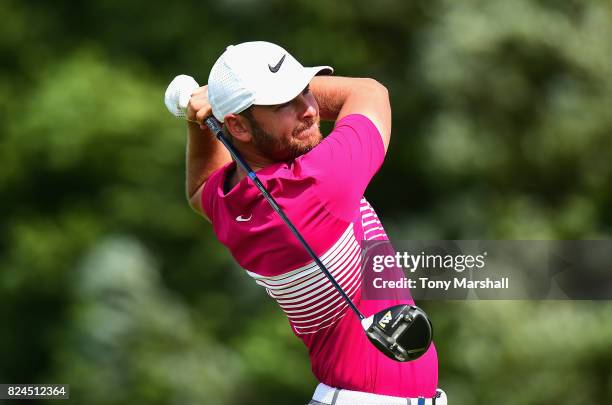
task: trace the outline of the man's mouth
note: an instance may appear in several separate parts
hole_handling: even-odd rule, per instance
[[[313,121],[308,127],[302,128],[295,132],[294,133],[294,137],[300,139],[304,139],[309,137],[315,125]]]

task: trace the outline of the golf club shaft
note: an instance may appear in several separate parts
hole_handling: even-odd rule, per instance
[[[205,120],[207,126],[224,145],[228,150],[239,166],[246,172],[248,176],[262,193],[264,197],[302,244],[308,253],[347,303],[361,321],[366,317],[359,311],[350,298],[344,291],[331,274],[324,264],[320,260],[296,228],[279,206],[272,196],[266,189],[246,161],[242,158],[234,147],[227,139],[224,135],[220,124],[214,117],[210,117]]]

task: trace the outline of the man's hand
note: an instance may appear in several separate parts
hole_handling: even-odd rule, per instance
[[[207,128],[204,122],[206,118],[210,117],[212,114],[212,108],[208,99],[208,85],[200,87],[194,91],[187,105],[186,117],[189,122],[193,123],[197,123],[202,130],[206,130]]]

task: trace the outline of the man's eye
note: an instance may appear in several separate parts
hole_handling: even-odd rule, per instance
[[[305,95],[306,94],[310,93],[310,88],[308,85],[303,91],[302,93]]]

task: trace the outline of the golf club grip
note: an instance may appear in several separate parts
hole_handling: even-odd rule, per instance
[[[264,197],[302,244],[305,249],[350,307],[362,321],[366,317],[359,311],[352,301],[337,282],[326,267],[320,260],[290,220],[285,214],[270,193],[266,189],[246,161],[242,158],[234,147],[227,139],[224,134],[220,123],[215,117],[211,116],[204,121],[207,126],[224,145],[228,150],[239,166],[246,172],[248,176],[262,193]]]

